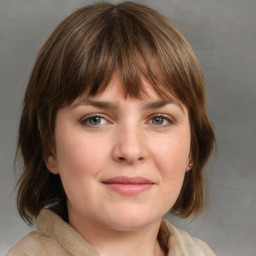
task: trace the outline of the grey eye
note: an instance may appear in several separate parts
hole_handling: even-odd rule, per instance
[[[103,125],[107,123],[107,120],[103,117],[99,115],[90,115],[87,117],[82,121],[83,125],[96,126],[98,126]]]
[[[157,116],[153,118],[152,119],[152,124],[157,125],[163,125],[163,124],[165,120],[165,118]]]
[[[97,125],[101,124],[102,118],[103,117],[96,116],[94,117],[92,117],[88,119],[89,124],[93,125]]]
[[[156,126],[166,126],[172,123],[173,123],[171,119],[168,116],[160,114],[156,114],[158,115],[153,115],[150,120],[150,123]]]

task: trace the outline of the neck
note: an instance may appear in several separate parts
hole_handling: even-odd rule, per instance
[[[75,223],[70,223],[80,234],[83,238],[97,250],[101,255],[106,256],[142,256],[163,256],[165,255],[158,242],[157,237],[161,221],[156,222],[136,230],[122,231],[95,225],[88,221],[82,224],[80,222],[78,227]]]

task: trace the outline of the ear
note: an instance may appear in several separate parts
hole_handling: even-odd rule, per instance
[[[188,159],[188,160],[186,168],[186,172],[190,171],[191,170],[193,166],[193,162],[190,156]]]
[[[45,163],[47,167],[47,168],[51,173],[55,174],[59,174],[56,164],[56,161],[54,157],[52,156],[48,156],[46,160],[45,159]]]

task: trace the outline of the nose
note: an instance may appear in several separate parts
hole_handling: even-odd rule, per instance
[[[141,163],[145,161],[147,153],[146,146],[146,141],[143,135],[142,128],[130,125],[126,127],[118,129],[118,131],[115,135],[115,141],[112,154],[114,161],[121,163],[132,165],[131,164]]]

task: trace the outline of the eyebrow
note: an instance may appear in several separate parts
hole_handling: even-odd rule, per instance
[[[184,111],[182,104],[178,101],[174,99],[170,99],[168,100],[160,100],[154,101],[147,103],[144,107],[144,109],[157,109],[165,107],[166,105],[173,104],[179,107],[182,111],[183,113]]]
[[[109,110],[113,109],[117,109],[117,104],[113,103],[114,102],[103,101],[99,101],[87,98],[85,98],[73,106],[73,108],[74,108],[81,105],[90,105],[99,108]],[[146,103],[143,107],[143,109],[149,110],[162,108],[166,106],[167,105],[172,104],[177,105],[183,112],[183,108],[182,106],[177,100],[173,99],[168,99],[170,100],[159,100],[153,101]]]
[[[86,98],[82,100],[73,106],[73,108],[74,108],[81,105],[90,105],[98,108],[107,109],[115,109],[117,108],[116,104],[111,102],[101,101],[94,100],[87,98]]]
[[[148,103],[143,107],[146,109],[154,109],[161,108],[167,105],[172,103],[172,101],[160,100],[156,100],[158,101],[153,101]]]

